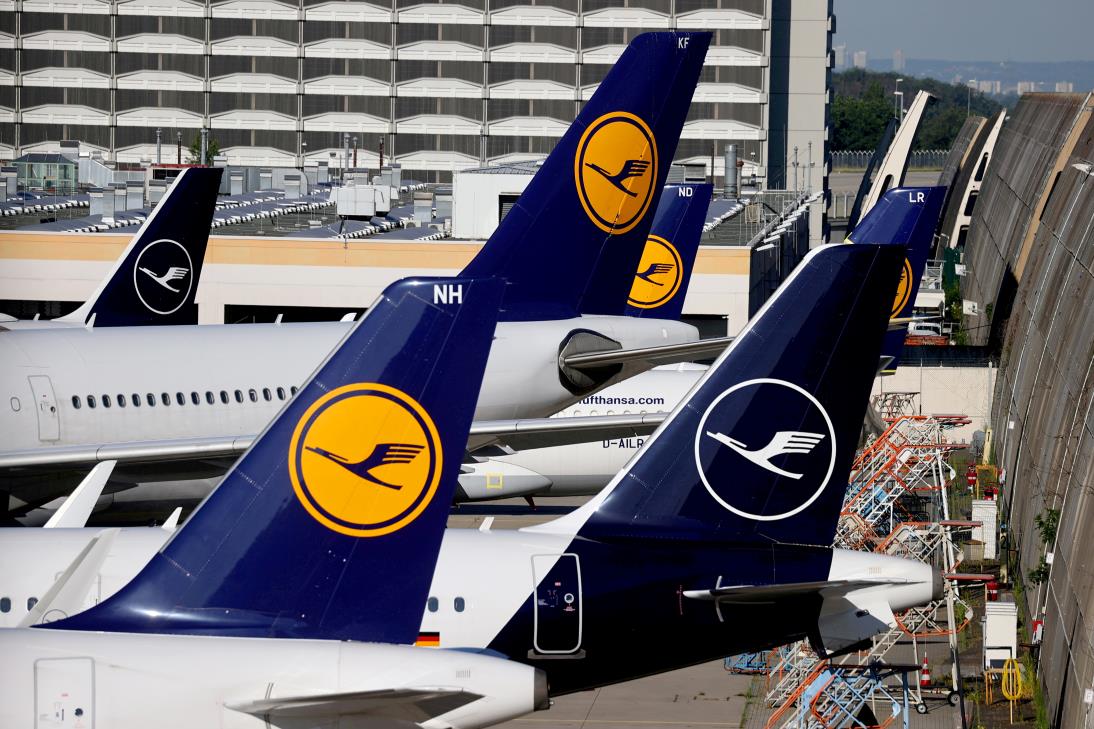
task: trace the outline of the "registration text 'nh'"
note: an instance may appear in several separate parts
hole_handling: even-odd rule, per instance
[[[433,304],[462,304],[463,288],[463,284],[435,284],[433,288]]]

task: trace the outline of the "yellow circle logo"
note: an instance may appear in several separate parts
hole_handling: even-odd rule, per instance
[[[639,308],[650,309],[658,307],[671,300],[680,288],[683,275],[681,257],[671,242],[653,234],[647,240],[628,299],[629,304]]]
[[[293,488],[302,505],[317,520],[332,530],[351,536],[378,536],[399,530],[417,518],[433,498],[441,476],[442,454],[439,435],[430,416],[413,398],[395,388],[373,383],[356,383],[333,390],[314,402],[299,420],[290,443],[287,463]]]
[[[902,270],[890,318],[896,317],[905,307],[911,294],[912,283],[914,278],[910,261],[906,257]]]
[[[628,232],[642,219],[651,202],[658,171],[657,149],[652,131],[642,119],[627,112],[611,112],[600,117],[586,130],[579,141],[574,166],[575,182],[581,203],[590,220],[602,230],[613,235]]]

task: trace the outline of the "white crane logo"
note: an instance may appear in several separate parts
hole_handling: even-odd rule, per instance
[[[164,238],[148,243],[137,256],[133,270],[133,281],[137,296],[143,305],[153,313],[166,316],[178,311],[188,300],[193,286],[193,262],[187,249],[177,241]]]
[[[173,266],[168,268],[167,272],[161,276],[157,276],[154,272],[147,268],[141,266],[138,270],[146,274],[153,280],[165,288],[173,292],[178,293],[180,289],[170,286],[171,282],[183,279],[189,272],[188,268],[180,266]]]
[[[700,480],[716,502],[737,516],[756,521],[778,521],[802,512],[821,496],[832,478],[836,457],[836,438],[832,420],[815,396],[795,383],[771,378],[758,378],[732,385],[713,400],[700,419],[694,437],[694,459]],[[778,477],[775,481],[755,469],[760,469]],[[748,463],[725,454],[727,449]]]
[[[723,434],[708,431],[706,435],[727,446],[753,463],[773,473],[796,480],[800,479],[803,474],[790,472],[772,464],[770,459],[785,454],[809,454],[825,436],[821,434],[799,431],[778,431],[764,448],[749,451],[746,445]]]

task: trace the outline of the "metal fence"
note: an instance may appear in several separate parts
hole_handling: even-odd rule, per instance
[[[840,169],[865,169],[874,151],[858,150],[846,150],[831,152],[831,168],[835,170]],[[949,150],[917,150],[911,152],[908,164],[908,169],[940,169],[944,166]]]

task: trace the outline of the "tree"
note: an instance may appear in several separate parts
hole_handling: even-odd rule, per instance
[[[199,132],[194,138],[188,149],[190,164],[201,164],[201,136]],[[206,157],[206,164],[211,164],[212,160],[220,152],[219,143],[215,137],[209,135],[207,140]]]
[[[862,69],[853,69],[832,75],[833,99],[831,112],[834,150],[874,150],[889,119],[894,115],[895,103],[893,93],[897,87],[898,74],[873,72]],[[971,92],[966,85],[942,82],[935,79],[908,77],[899,85],[907,105],[920,89],[926,91],[937,99],[927,108],[914,142],[914,149],[949,149],[969,113],[989,117],[1001,110],[1003,105],[977,92]]]

